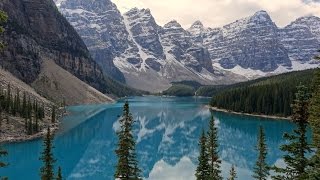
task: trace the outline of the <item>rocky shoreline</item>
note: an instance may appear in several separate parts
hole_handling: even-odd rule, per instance
[[[16,143],[30,141],[35,140],[41,138],[46,135],[47,131],[47,123],[48,125],[49,123],[51,132],[55,132],[59,129],[61,122],[62,119],[67,113],[64,108],[59,108],[57,111],[57,122],[52,124],[51,122],[50,124],[50,119],[46,118],[44,121],[46,122],[46,125],[45,123],[40,131],[41,132],[36,133],[32,135],[27,135],[25,132],[24,128],[21,129],[21,126],[14,131],[14,132],[9,134],[8,131],[2,130],[0,132],[0,144],[11,143]],[[16,122],[22,121],[21,118],[13,117],[11,117],[11,121],[12,120],[18,121]]]
[[[233,114],[242,115],[256,117],[271,119],[278,120],[291,120],[291,118],[289,117],[273,116],[267,115],[255,114],[245,113],[237,112],[225,109],[222,109],[215,107],[208,106],[208,108],[212,109],[214,111],[229,113]]]

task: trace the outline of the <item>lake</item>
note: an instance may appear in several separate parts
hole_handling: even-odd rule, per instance
[[[211,112],[206,106],[210,99],[206,98],[193,98],[151,97],[129,97],[130,109],[136,122],[134,132],[136,139],[139,164],[143,172],[143,176],[148,180],[195,180],[194,174],[197,162],[198,150],[198,140],[203,128],[207,130]],[[120,100],[113,104],[76,106],[68,107],[69,115],[63,119],[62,128],[56,133],[54,155],[57,160],[56,164],[62,167],[63,175],[66,179],[93,180],[112,180],[117,159],[114,152],[117,139],[115,132],[119,127],[118,119],[122,112],[124,100]],[[223,177],[227,177],[232,163],[237,167],[238,179],[243,180],[251,179],[252,171],[257,155],[255,148],[257,140],[258,126],[262,125],[265,129],[268,148],[268,161],[270,165],[283,163],[280,157],[284,154],[279,150],[279,146],[284,143],[282,136],[284,132],[290,132],[295,127],[292,123],[282,120],[274,120],[216,112],[214,115],[219,132],[219,152],[222,162]],[[0,174],[7,176],[12,180],[39,179],[39,171],[41,164],[39,157],[42,150],[42,139],[28,142],[7,144],[3,146],[9,151],[9,156],[3,159],[11,164],[6,168],[1,168]]]

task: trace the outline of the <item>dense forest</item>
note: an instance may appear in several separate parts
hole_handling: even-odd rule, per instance
[[[293,101],[294,95],[296,91],[296,87],[301,84],[307,86],[310,90],[310,86],[312,82],[312,78],[315,71],[313,70],[307,70],[301,71],[288,73],[275,76],[267,78],[264,78],[235,85],[231,88],[223,89],[212,97],[211,105],[218,108],[232,110],[232,111],[249,113],[282,116],[286,117],[292,115],[291,105]]]

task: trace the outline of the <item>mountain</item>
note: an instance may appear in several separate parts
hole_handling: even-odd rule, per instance
[[[275,70],[279,65],[290,66],[291,62],[284,47],[281,43],[277,36],[278,30],[277,26],[272,21],[269,15],[264,11],[259,11],[252,16],[247,18],[241,19],[233,23],[226,25],[222,28],[215,29],[207,31],[204,35],[203,43],[209,50],[212,59],[214,63],[218,63],[223,69],[231,69],[237,66],[247,69],[260,70],[266,72]]]
[[[130,86],[140,89],[156,92],[162,91],[170,87],[172,83],[183,81],[196,81],[204,85],[223,84],[229,84],[254,78],[291,71],[317,67],[318,65],[311,59],[316,53],[315,49],[320,49],[320,34],[319,30],[320,18],[312,16],[308,17],[302,17],[286,27],[278,28],[266,11],[259,11],[251,16],[243,18],[219,28],[206,28],[201,21],[196,21],[190,28],[185,29],[175,20],[170,21],[162,27],[157,24],[150,10],[135,8],[121,15],[115,4],[108,0],[55,0],[60,11],[75,28],[84,40],[94,58],[100,65],[116,68],[121,71],[122,76],[104,67],[105,72],[121,80]],[[98,46],[101,51],[101,58],[104,54],[104,60],[94,55]]]
[[[103,94],[117,94],[126,91],[126,87],[106,77],[99,65],[92,59],[88,50],[81,38],[70,24],[60,13],[56,7],[55,3],[51,0],[4,0],[0,2],[0,9],[4,10],[9,16],[8,22],[5,25],[5,32],[3,35],[3,39],[6,45],[4,51],[0,52],[0,63],[2,68],[29,85],[33,86],[38,93],[55,102],[61,102],[65,99],[68,104],[79,103],[97,103],[110,101],[112,99]],[[64,82],[68,79],[70,82]],[[59,92],[57,95],[53,92]]]
[[[306,62],[310,61],[315,55],[315,54],[319,48],[320,31],[315,29],[320,28],[320,18],[314,17],[302,17],[293,22],[289,25],[280,30],[280,38],[282,43],[288,51],[289,58],[295,61]]]
[[[96,0],[84,0],[64,1],[56,1],[62,11],[61,11],[77,31],[87,46],[92,56],[97,63],[100,64],[104,71],[114,78],[122,82],[125,82],[124,77],[117,67],[114,66],[113,59],[117,56],[125,52],[134,42],[128,40],[129,33],[126,30],[123,20],[123,18],[115,5],[108,0],[94,1]]]
[[[155,92],[159,92],[170,87],[172,82],[187,80],[197,81],[203,84],[213,84],[225,82],[226,79],[231,79],[228,83],[236,82],[243,78],[228,72],[224,75],[219,71],[214,72],[208,51],[205,47],[199,46],[193,46],[189,33],[183,29],[182,33],[185,33],[186,46],[180,46],[179,37],[175,39],[171,39],[175,32],[174,27],[162,27],[157,24],[149,9],[139,9],[135,8],[122,15],[119,12],[114,4],[108,0],[91,1],[79,0],[55,0],[60,11],[74,27],[84,40],[95,60],[102,66],[108,66],[113,63],[122,73],[125,78],[125,82],[132,87]],[[99,47],[101,51],[108,52],[105,56],[111,57],[104,60],[97,58],[95,48]],[[119,75],[105,68],[103,70],[114,77]]]

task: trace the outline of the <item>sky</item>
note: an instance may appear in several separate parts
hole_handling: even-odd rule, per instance
[[[229,23],[233,22],[238,19],[252,15],[256,12],[262,10],[267,11],[273,20],[279,27],[283,27],[289,24],[289,23],[302,16],[314,15],[320,17],[320,0],[112,0],[117,6],[121,13],[124,13],[134,7],[143,8],[149,8],[156,21],[159,25],[163,25],[172,20],[176,20],[185,28],[189,28],[193,22],[199,20],[207,27],[215,28],[216,27],[220,27]]]

